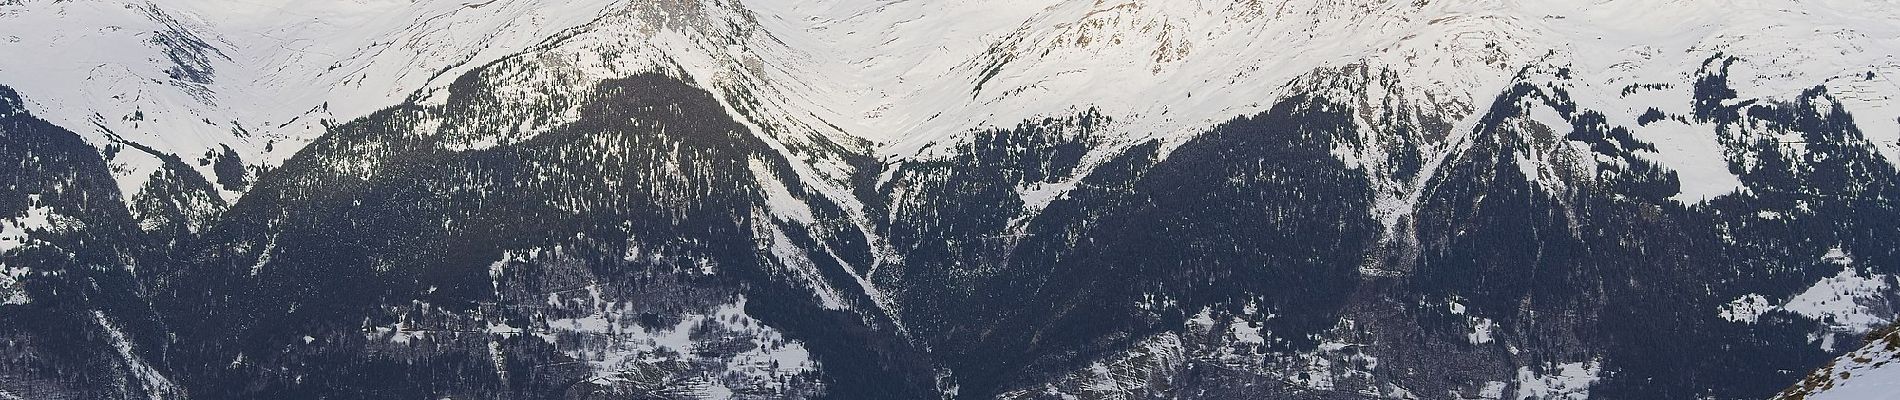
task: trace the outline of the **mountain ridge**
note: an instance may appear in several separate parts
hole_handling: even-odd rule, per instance
[[[92,48],[136,44],[134,76],[166,78],[108,89],[172,94],[90,107],[128,118],[83,117],[97,92],[59,90],[80,74],[33,74],[77,59],[0,65],[0,84],[26,81],[16,119],[48,114],[55,129],[8,128],[6,139],[73,135],[78,162],[22,166],[5,230],[5,314],[43,323],[12,338],[87,331],[92,343],[21,347],[52,364],[6,364],[24,376],[88,362],[87,349],[123,355],[98,376],[165,377],[186,389],[173,393],[129,380],[75,396],[130,398],[320,397],[336,393],[493,398],[540,396],[1021,398],[1222,396],[1447,398],[1742,397],[1772,393],[1895,315],[1896,179],[1900,110],[1882,106],[1893,90],[1895,29],[1870,22],[1894,17],[1876,1],[1754,3],[1481,1],[1141,2],[938,3],[653,1],[573,3],[556,12],[530,0],[407,3],[363,0],[329,10],[312,3],[251,3],[229,10],[109,1],[0,4],[0,20],[41,21],[82,9],[81,22],[131,21],[157,35],[102,36]],[[33,176],[70,171],[110,177],[117,188],[86,186],[83,197],[123,202],[82,225],[42,215],[71,207],[24,195],[59,190]],[[93,291],[132,298],[68,304],[66,274],[78,268],[119,280]],[[361,38],[257,54],[248,43],[302,43],[272,32],[349,32]],[[192,94],[270,97],[274,86],[304,85],[289,101],[224,109]],[[0,379],[0,393],[59,393],[85,381]],[[152,122],[221,111],[285,125]],[[231,21],[313,8],[334,14],[304,22]],[[88,267],[29,258],[66,250],[101,255]],[[309,50],[323,47],[394,55],[353,58]],[[207,92],[234,79],[266,88]],[[193,142],[152,144],[136,138],[194,137]],[[125,249],[98,244],[128,234]]]

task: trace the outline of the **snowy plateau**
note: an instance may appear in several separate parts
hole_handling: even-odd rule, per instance
[[[0,399],[1863,399],[1900,397],[1900,183],[1900,1],[1863,0],[0,0]]]

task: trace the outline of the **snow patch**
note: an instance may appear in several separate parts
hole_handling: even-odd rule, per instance
[[[1478,395],[1480,399],[1495,400],[1503,400],[1505,391],[1508,386],[1508,382],[1496,381],[1485,382],[1485,385],[1479,391]]]
[[[55,215],[49,207],[35,206],[27,209],[24,216],[14,218],[0,219],[0,253],[9,252],[26,246],[33,242],[31,232],[48,230],[53,228]],[[31,204],[39,204],[38,196],[33,194]]]
[[[128,369],[127,373],[141,386],[144,392],[152,394],[156,398],[179,398],[180,391],[178,387],[146,362],[134,349],[130,340],[120,328],[111,322],[103,312],[95,310],[91,313],[95,323],[104,329],[113,347],[120,359]]]
[[[1518,387],[1514,398],[1522,399],[1565,400],[1586,400],[1590,398],[1589,389],[1601,378],[1601,362],[1593,361],[1566,363],[1545,368],[1540,372],[1528,366],[1519,368],[1516,381]]]
[[[1141,340],[1127,349],[1091,362],[1087,366],[1064,373],[1042,385],[999,394],[995,398],[1005,400],[1050,399],[1123,399],[1135,394],[1145,393],[1155,381],[1172,381],[1180,365],[1187,362],[1189,355],[1180,335],[1173,332],[1166,332]]]
[[[504,322],[493,322],[487,325],[486,332],[495,335],[509,336],[522,334],[525,330],[510,325]]]
[[[1477,317],[1472,317],[1468,324],[1472,330],[1466,334],[1469,343],[1475,345],[1487,344],[1493,342],[1493,335],[1498,326],[1495,322],[1487,318]]]
[[[1076,176],[1057,182],[1033,182],[1017,189],[1027,214],[1034,214],[1044,209],[1051,203],[1077,187],[1080,183],[1082,176]]]
[[[775,217],[783,221],[794,222],[806,225],[816,224],[817,219],[809,205],[793,193],[765,163],[761,160],[755,158],[749,160],[748,165],[752,173],[760,184],[764,193],[767,210]]]
[[[1735,299],[1721,307],[1718,315],[1722,318],[1734,322],[1755,323],[1761,315],[1776,308],[1766,297],[1759,294],[1751,293]]]
[[[274,167],[328,130],[329,123],[357,118],[399,103],[420,88],[445,85],[464,72],[536,45],[559,32],[588,22],[622,0],[498,0],[475,3],[463,0],[376,1],[204,0],[146,1],[110,0],[102,1],[0,2],[0,54],[32,56],[0,58],[0,80],[29,98],[25,107],[34,115],[79,134],[99,149],[118,141],[134,142],[187,160],[229,146],[249,166]],[[158,158],[139,151],[123,151],[110,161],[126,202],[164,164]],[[202,176],[216,176],[210,165],[192,165]],[[218,190],[229,201],[242,193]]]
[[[31,298],[26,294],[24,278],[31,272],[27,267],[10,267],[4,264],[0,264],[0,305],[21,305],[30,304]]]
[[[812,289],[821,306],[831,310],[842,310],[847,308],[844,301],[845,296],[826,280],[818,266],[806,256],[806,250],[794,244],[781,228],[776,223],[762,222],[763,227],[754,229],[769,232],[769,237],[759,239],[768,249],[770,254],[782,263],[789,273]]]
[[[1900,168],[1900,82],[1894,78],[1900,75],[1900,64],[1890,59],[1889,63],[1875,67],[1865,72],[1857,72],[1834,78],[1827,86],[1830,93],[1835,95],[1843,108],[1852,115],[1861,132],[1888,163]]]
[[[653,366],[676,362],[709,362],[699,350],[702,345],[717,345],[722,340],[745,340],[750,344],[736,354],[725,354],[724,374],[767,380],[814,372],[820,367],[802,343],[785,338],[783,334],[744,313],[746,300],[742,296],[736,302],[719,306],[708,314],[685,314],[672,326],[649,329],[638,324],[639,312],[623,307],[608,307],[583,317],[547,321],[547,327],[555,337],[565,334],[612,337],[610,341],[594,341],[584,346],[560,345],[560,351],[588,363],[593,371],[592,380],[604,382],[628,382]],[[685,378],[715,392],[732,390],[721,376],[699,376]],[[696,339],[696,335],[720,331],[737,333],[717,338]]]
[[[1851,266],[1855,260],[1840,247],[1837,246],[1832,248],[1822,256],[1822,261],[1841,266]]]
[[[1256,322],[1237,316],[1230,323],[1230,330],[1229,335],[1238,343],[1248,345],[1261,345],[1266,343],[1266,339],[1263,333],[1264,326]],[[1255,316],[1260,311],[1256,302],[1249,302],[1244,308],[1242,316]],[[1259,318],[1264,319],[1270,319],[1274,317],[1271,313]]]
[[[250,268],[250,275],[255,276],[260,274],[271,261],[278,242],[277,241],[279,235],[276,233],[272,233],[261,250],[257,259]]]
[[[1680,192],[1670,198],[1685,205],[1698,204],[1710,199],[1742,190],[1743,184],[1739,177],[1729,170],[1723,144],[1719,141],[1713,125],[1691,124],[1665,119],[1632,130],[1635,139],[1654,145],[1656,152],[1633,152],[1636,156],[1676,172],[1680,185]]]
[[[1466,334],[1468,343],[1475,345],[1487,344],[1494,341],[1494,335],[1498,327],[1495,321],[1487,318],[1466,314],[1470,310],[1460,301],[1455,299],[1447,302],[1447,308],[1454,315],[1465,316],[1468,330]]]
[[[1900,333],[1890,333],[1869,341],[1866,346],[1841,356],[1803,381],[1795,389],[1781,394],[1777,399],[1838,400],[1893,399],[1900,390],[1900,350]]]
[[[1818,321],[1827,327],[1827,331],[1811,334],[1811,340],[1818,342],[1824,349],[1832,349],[1837,334],[1859,335],[1887,325],[1893,321],[1894,311],[1889,300],[1900,296],[1895,287],[1896,276],[1884,274],[1867,274],[1852,265],[1855,260],[1843,249],[1837,246],[1830,249],[1820,257],[1822,262],[1843,267],[1841,271],[1832,277],[1823,278],[1778,306],[1763,295],[1751,293],[1737,298],[1718,308],[1718,316],[1729,321],[1743,323],[1755,323],[1762,314],[1777,310],[1788,311]]]
[[[1885,300],[1894,296],[1892,283],[1894,278],[1889,275],[1877,274],[1863,275],[1856,268],[1848,267],[1835,276],[1822,279],[1791,299],[1780,308],[1820,321],[1838,331],[1853,334],[1862,334],[1891,323],[1889,312],[1873,309],[1871,305],[1884,304]]]

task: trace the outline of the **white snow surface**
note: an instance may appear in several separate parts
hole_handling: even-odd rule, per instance
[[[610,337],[614,339],[603,346],[587,346],[562,350],[578,359],[588,361],[595,375],[592,379],[609,382],[625,381],[629,375],[637,375],[645,365],[700,358],[694,350],[703,343],[693,338],[694,332],[704,326],[714,326],[748,333],[737,337],[754,341],[749,350],[728,357],[723,371],[728,374],[759,378],[765,381],[817,370],[819,366],[800,342],[787,339],[779,332],[744,313],[745,298],[740,298],[734,303],[720,306],[709,315],[686,314],[672,327],[649,329],[636,323],[639,313],[620,308],[617,303],[585,317],[547,321],[547,327],[552,332]],[[719,392],[728,390],[717,377],[694,377],[694,381],[706,389],[693,398],[720,399]]]
[[[0,217],[0,255],[5,255],[32,246],[46,244],[34,237],[36,234],[80,228],[83,224],[77,220],[57,213],[53,209],[42,204],[41,195],[31,193],[27,198],[28,207],[22,215],[11,217]],[[0,305],[22,305],[31,303],[32,299],[25,290],[25,279],[34,272],[29,265],[15,263],[10,265],[0,260]]]
[[[1862,366],[1854,371],[1856,379],[1849,379],[1829,390],[1807,397],[1808,400],[1875,400],[1900,398],[1900,366],[1890,361],[1890,353],[1886,363],[1877,367]]]
[[[1520,399],[1581,400],[1590,398],[1588,389],[1600,379],[1601,363],[1596,361],[1585,361],[1553,365],[1546,368],[1540,373],[1529,367],[1520,367],[1517,374],[1517,389],[1514,398]]]
[[[32,242],[31,233],[52,228],[54,215],[48,207],[35,206],[28,209],[25,215],[13,218],[0,218],[0,253],[8,252],[26,246]]]
[[[1823,322],[1842,331],[1855,334],[1863,334],[1892,322],[1883,310],[1875,310],[1869,305],[1881,303],[1892,294],[1894,276],[1879,274],[1863,274],[1852,267],[1843,269],[1837,276],[1822,279],[1806,290],[1790,299],[1782,308]]]
[[[807,225],[809,199],[818,195],[844,206],[852,222],[868,228],[870,219],[849,187],[853,166],[824,150],[834,144],[894,161],[947,156],[924,150],[970,131],[1095,109],[1112,118],[1086,160],[1101,160],[1142,139],[1162,139],[1164,150],[1235,116],[1259,113],[1293,91],[1320,90],[1329,97],[1374,108],[1385,95],[1453,126],[1447,138],[1419,145],[1429,163],[1416,177],[1403,182],[1385,175],[1389,130],[1362,116],[1355,119],[1371,145],[1335,149],[1334,155],[1368,172],[1376,188],[1377,216],[1392,231],[1402,224],[1442,160],[1459,151],[1478,112],[1525,71],[1571,70],[1564,86],[1580,108],[1599,111],[1658,150],[1636,154],[1678,172],[1685,189],[1674,198],[1691,204],[1740,188],[1708,126],[1665,120],[1639,128],[1636,119],[1652,106],[1671,115],[1689,115],[1691,84],[1703,61],[1720,54],[1739,58],[1729,79],[1741,98],[1786,99],[1820,83],[1832,88],[1889,161],[1900,159],[1900,107],[1892,106],[1900,58],[1900,9],[1890,0],[1466,0],[1425,2],[1392,0],[1030,0],[912,1],[842,0],[637,1],[625,0],[13,0],[0,4],[0,82],[20,90],[30,111],[103,147],[120,139],[180,157],[209,178],[212,167],[194,161],[228,145],[251,167],[275,167],[334,124],[409,100],[441,102],[447,84],[469,70],[518,53],[534,57],[546,68],[523,74],[498,74],[528,102],[546,90],[584,91],[604,79],[661,71],[706,87],[744,125],[793,164],[791,177],[753,169],[768,187],[772,216]],[[127,201],[160,164],[159,159],[128,148],[110,161]],[[1067,194],[1090,165],[1073,175],[1018,188],[1033,210]],[[174,76],[180,65],[166,47],[182,38],[203,42],[204,79]],[[1323,74],[1355,69],[1379,77],[1362,90],[1325,85]],[[1558,182],[1546,160],[1524,159],[1525,172],[1543,183]],[[478,149],[523,138],[475,137],[452,145]],[[891,252],[876,251],[872,276]],[[1627,90],[1639,84],[1669,84],[1661,89]]]
[[[32,301],[23,288],[22,280],[31,271],[24,267],[0,265],[0,305],[21,305],[28,304]]]
[[[1471,331],[1467,335],[1468,343],[1475,345],[1487,344],[1494,341],[1494,336],[1498,326],[1496,322],[1487,318],[1477,317],[1471,317],[1467,324],[1471,327]]]
[[[1891,332],[1874,337],[1863,347],[1840,356],[1827,366],[1816,371],[1794,389],[1778,395],[1775,399],[1838,400],[1875,400],[1900,399],[1900,362],[1900,350],[1900,332]]]
[[[1123,134],[1138,136],[1190,134],[1239,114],[1261,111],[1287,81],[1318,68],[1360,63],[1396,70],[1407,88],[1463,101],[1483,100],[1528,62],[1545,61],[1571,67],[1587,87],[1576,93],[1585,107],[1605,111],[1618,123],[1631,126],[1644,109],[1624,105],[1621,88],[1635,83],[1677,83],[1664,112],[1688,109],[1686,82],[1705,59],[1719,53],[1743,58],[1733,79],[1743,98],[1788,96],[1813,85],[1894,65],[1900,38],[1891,1],[1640,1],[1636,0],[1294,1],[1121,1],[1067,0],[931,2],[881,2],[854,0],[753,1],[746,4],[763,15],[762,23],[794,48],[812,53],[809,65],[837,78],[828,99],[850,131],[886,144],[884,154],[903,156],[930,142],[975,126],[1005,126],[1030,117],[1063,113],[1077,106],[1094,106],[1128,124]],[[1897,115],[1884,99],[1899,88],[1879,80],[1852,86],[1868,93],[1848,102],[1874,113],[1862,119],[1892,121]],[[1692,159],[1677,168],[1714,168],[1711,164]],[[1714,183],[1696,188],[1697,196],[1721,189]],[[1689,144],[1677,144],[1672,151],[1707,151]]]
[[[23,0],[0,2],[0,84],[18,89],[32,114],[76,132],[98,147],[121,139],[181,157],[206,176],[214,176],[209,168],[190,161],[229,145],[250,166],[275,166],[325,131],[325,122],[353,119],[396,104],[423,86],[446,84],[462,71],[519,51],[567,29],[589,21],[604,8],[621,0],[340,0],[318,1],[268,0]],[[201,53],[210,71],[208,83],[169,74],[177,66],[158,37],[190,37],[210,47]],[[113,160],[123,193],[130,197],[161,163],[157,158],[127,150]]]
[[[116,353],[126,369],[125,373],[137,383],[144,392],[154,399],[180,399],[184,397],[180,388],[144,360],[138,353],[125,333],[102,312],[95,310],[91,313],[95,323],[104,330]]]
[[[1900,292],[1900,288],[1896,288],[1897,276],[1867,273],[1854,263],[1853,257],[1845,250],[1837,246],[1830,249],[1819,257],[1820,261],[1841,266],[1842,270],[1833,276],[1820,279],[1784,301],[1778,302],[1760,294],[1750,293],[1735,299],[1717,309],[1718,316],[1729,321],[1754,324],[1765,313],[1777,310],[1792,312],[1821,322],[1825,328],[1823,332],[1811,333],[1811,339],[1827,350],[1832,351],[1839,336],[1859,336],[1894,322],[1895,312],[1886,300]]]
[[[1900,159],[1900,107],[1892,106],[1900,64],[1900,8],[1886,0],[1692,0],[1228,1],[1044,0],[1008,1],[740,0],[746,13],[725,17],[741,26],[755,24],[769,37],[690,46],[656,45],[696,76],[746,80],[782,101],[764,107],[799,112],[768,125],[846,134],[871,140],[882,155],[899,159],[960,132],[1095,106],[1119,122],[1110,134],[1128,139],[1186,137],[1237,115],[1261,112],[1296,78],[1320,68],[1360,65],[1396,73],[1403,90],[1431,96],[1435,104],[1482,104],[1522,68],[1536,61],[1570,67],[1581,80],[1574,92],[1581,106],[1609,113],[1613,123],[1629,126],[1650,105],[1679,115],[1689,107],[1685,82],[1706,59],[1718,53],[1742,58],[1731,79],[1743,98],[1784,98],[1819,83],[1836,89],[1889,160]],[[30,111],[102,145],[117,137],[191,160],[227,144],[254,166],[274,166],[324,131],[324,121],[348,120],[399,103],[419,90],[444,85],[464,71],[525,49],[619,9],[657,6],[620,0],[78,0],[22,0],[0,3],[0,85],[15,86],[29,99]],[[1662,132],[1698,128],[1636,129],[1641,139],[1659,144],[1658,161],[1684,175],[1686,203],[1735,187],[1708,143]],[[167,75],[175,66],[155,37],[164,32],[201,39],[211,73],[206,84]],[[127,190],[143,181],[158,161],[137,153],[114,160]],[[1676,83],[1673,88],[1629,94],[1620,89],[1641,83]],[[720,61],[739,61],[754,67],[751,74],[728,74]],[[643,39],[650,43],[670,41],[663,33]],[[707,29],[667,25],[662,30]]]
[[[1776,308],[1766,297],[1759,294],[1751,293],[1733,300],[1721,307],[1718,315],[1724,319],[1734,322],[1755,323],[1761,315]]]

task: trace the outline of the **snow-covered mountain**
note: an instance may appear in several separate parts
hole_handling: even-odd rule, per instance
[[[78,132],[97,147],[144,147],[152,150],[115,154],[112,161],[124,193],[134,193],[164,163],[157,158],[166,154],[190,161],[234,157],[245,168],[221,173],[203,161],[194,169],[206,176],[255,175],[255,170],[275,167],[337,121],[350,120],[398,103],[430,84],[444,84],[460,73],[531,46],[590,20],[616,1],[498,1],[494,2],[353,0],[320,2],[261,0],[225,1],[13,0],[0,5],[0,45],[10,57],[0,71],[0,78],[28,96],[27,108],[50,121]],[[228,185],[220,195],[234,201],[242,185]]]
[[[0,398],[422,398],[631,397],[688,398],[1756,398],[1769,396],[1896,319],[1900,268],[1900,83],[1900,6],[1885,0],[1727,1],[1292,1],[430,0],[242,1],[0,0],[0,152],[18,161],[0,179],[0,327]]]
[[[1900,389],[1900,380],[1893,361],[1900,349],[1900,332],[1889,327],[1869,334],[1863,347],[1845,354],[1818,370],[1791,388],[1776,395],[1775,399],[1802,399],[1811,400],[1844,399],[1872,399],[1893,398]]]

